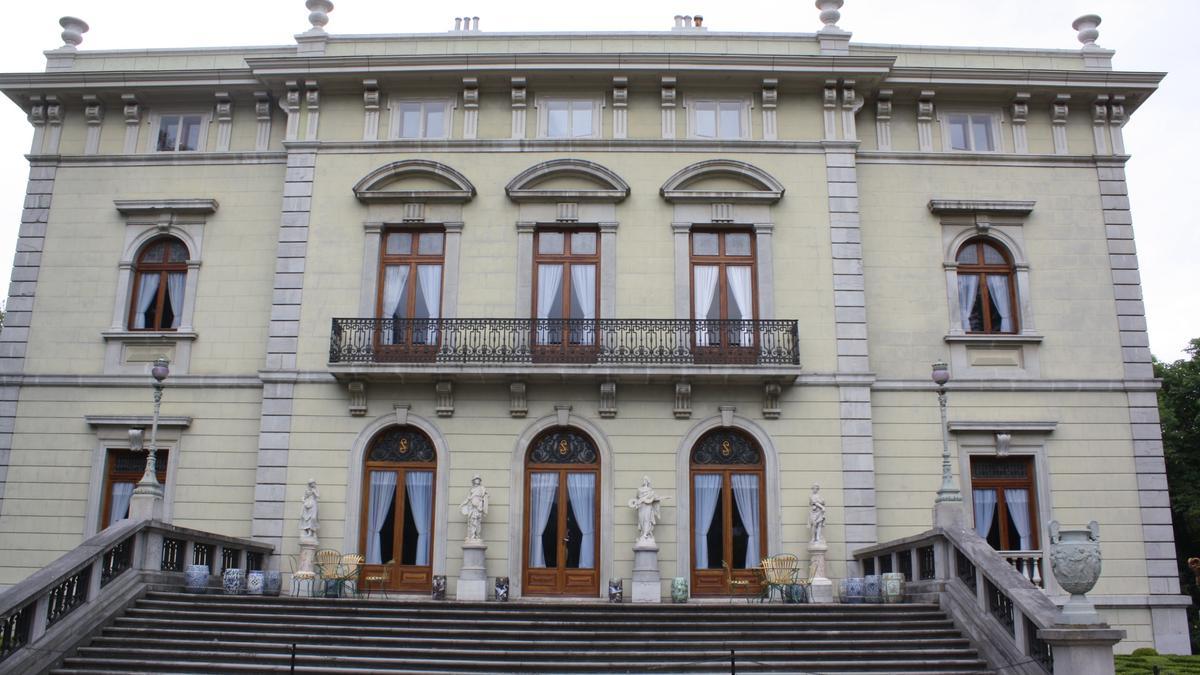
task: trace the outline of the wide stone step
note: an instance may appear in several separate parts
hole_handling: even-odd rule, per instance
[[[527,645],[511,645],[488,649],[464,641],[454,648],[443,647],[437,651],[437,660],[459,660],[501,664],[514,661],[543,662],[582,659],[634,665],[639,663],[703,661],[726,658],[732,648],[743,658],[755,661],[802,660],[819,662],[855,659],[865,662],[902,659],[929,663],[976,658],[971,650],[923,648],[893,649],[882,652],[856,649],[799,649],[777,647],[753,648],[739,643],[705,647],[689,644],[646,645],[619,650],[592,644],[564,644],[553,650],[530,650]],[[290,658],[291,644],[209,640],[184,643],[156,643],[152,641],[130,645],[114,645],[122,650],[122,655],[137,659],[153,659],[163,654],[206,660],[215,656],[253,653],[260,658]],[[340,661],[365,658],[377,659],[384,658],[403,662],[430,657],[430,649],[419,644],[404,648],[352,645],[299,645],[296,655],[317,656]],[[106,658],[112,654],[112,647],[96,645],[82,648],[77,652],[81,658]],[[187,651],[178,650],[186,645]]]
[[[418,623],[401,626],[343,626],[338,630],[322,625],[324,639],[336,640],[348,635],[433,637],[449,635],[472,639],[486,637],[523,640],[532,635],[561,640],[590,639],[602,634],[605,640],[625,635],[640,639],[671,639],[686,640],[703,638],[746,639],[771,634],[790,634],[799,639],[830,637],[846,638],[864,634],[875,636],[917,640],[929,637],[947,637],[959,635],[947,621],[942,625],[929,627],[915,626],[892,626],[865,630],[861,627],[847,624],[834,627],[791,626],[769,631],[761,625],[746,623],[731,627],[691,627],[685,632],[677,632],[671,627],[648,625],[630,628],[622,632],[607,632],[594,630],[585,625],[570,630],[559,627],[515,627],[497,628],[487,624],[479,623],[449,627],[432,627]],[[230,633],[250,633],[293,630],[298,626],[310,626],[313,618],[307,617],[306,622],[258,622],[244,623],[231,619],[220,621],[198,621],[167,617],[145,618],[120,617],[114,625],[121,627],[155,626],[165,628],[183,628]]]
[[[914,643],[926,648],[971,650],[970,642],[961,636],[883,639],[873,635],[849,637],[841,634],[831,634],[825,638],[807,638],[801,641],[790,635],[782,635],[768,638],[758,634],[736,639],[735,647],[747,649],[836,650],[851,644],[860,650],[900,650],[913,647]],[[91,645],[118,648],[134,644],[160,644],[169,646],[210,645],[214,642],[210,631],[175,628],[109,627]],[[338,637],[337,644],[369,645],[373,648],[405,647],[416,642],[425,648],[462,644],[463,637],[456,635],[402,636],[348,635]],[[328,637],[323,633],[279,632],[226,633],[223,639],[226,643],[266,643],[316,645]],[[553,636],[525,635],[521,644],[527,648],[556,649],[562,647],[562,639]],[[716,635],[710,638],[688,640],[687,645],[701,648],[727,648],[731,642],[728,635]],[[481,649],[509,649],[513,639],[485,640],[471,634],[471,644]],[[645,636],[614,636],[603,641],[609,647],[645,645]]]
[[[771,630],[786,630],[796,627],[823,628],[855,627],[866,629],[899,625],[916,627],[953,626],[946,617],[883,617],[854,620],[846,618],[761,616],[755,619],[723,619],[707,616],[684,617],[674,622],[666,622],[659,618],[633,614],[618,622],[598,622],[590,618],[571,615],[523,617],[519,615],[499,617],[461,617],[424,616],[418,613],[390,616],[369,613],[336,615],[262,610],[258,611],[212,612],[192,608],[162,609],[135,607],[126,613],[126,618],[136,620],[164,617],[200,621],[206,620],[223,621],[234,617],[239,623],[290,621],[301,622],[318,618],[325,627],[401,626],[417,624],[427,627],[456,627],[466,622],[535,629],[552,629],[582,627],[598,631],[623,631],[645,627],[661,628],[665,624],[681,632],[697,629],[717,627],[736,628],[750,623]]]
[[[552,673],[671,673],[730,672],[729,654],[720,654],[709,660],[693,655],[687,662],[630,666],[609,661],[574,658],[558,661],[519,661],[502,663],[447,659],[410,659],[401,663],[385,658],[364,658],[358,659],[296,656],[295,672],[328,674],[373,672],[380,673],[493,673],[497,674]],[[164,655],[160,658],[126,659],[87,659],[75,657],[66,660],[63,668],[54,672],[62,675],[71,672],[149,672],[173,674],[247,672],[288,672],[292,666],[290,658],[283,659],[250,653],[238,654],[236,659],[223,653],[193,654],[195,659],[182,659]],[[896,659],[865,663],[857,659],[814,661],[799,659],[781,659],[767,663],[742,655],[735,655],[736,669],[743,673],[833,674],[928,673],[986,673],[986,665],[977,659],[961,659],[932,663]]]

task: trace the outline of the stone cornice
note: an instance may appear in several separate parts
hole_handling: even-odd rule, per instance
[[[33,73],[0,73],[0,90],[20,105],[22,95],[38,93],[75,94],[109,92],[114,94],[136,91],[142,95],[152,95],[155,90],[187,88],[202,90],[215,87],[233,91],[261,88],[262,84],[249,69],[210,69],[145,71],[141,70],[79,71]]]
[[[85,415],[85,420],[88,425],[95,427],[108,426],[138,428],[152,426],[153,417],[146,415],[122,415],[118,416],[98,415]],[[176,427],[185,428],[190,427],[193,419],[189,416],[159,416],[158,423],[160,427]]]
[[[947,424],[948,430],[952,433],[1012,433],[1017,432],[1050,434],[1057,428],[1057,421],[1017,421],[1013,422],[995,421],[952,421]]]
[[[164,199],[134,200],[120,199],[114,200],[114,207],[124,215],[149,215],[163,212],[181,214],[214,214],[219,206],[217,200],[210,198],[183,198],[181,199]]]
[[[836,57],[811,55],[699,54],[666,52],[662,53],[509,53],[328,56],[304,58],[248,58],[247,63],[256,76],[267,82],[280,82],[296,78],[381,76],[387,74],[406,75],[445,72],[458,76],[464,73],[561,72],[565,70],[594,71],[608,76],[615,71],[626,73],[646,72],[659,75],[665,68],[673,72],[696,72],[749,71],[747,77],[760,78],[765,71],[781,75],[788,74],[816,79],[832,76],[854,77],[863,82],[870,82],[885,76],[893,67],[895,57]]]
[[[1030,214],[1036,203],[1035,201],[948,199],[931,199],[928,204],[928,209],[934,214],[968,214],[983,213],[1024,216]]]

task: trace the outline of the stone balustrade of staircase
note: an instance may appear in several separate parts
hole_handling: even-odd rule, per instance
[[[178,588],[184,583],[184,568],[189,564],[207,564],[217,573],[227,567],[256,568],[274,552],[271,545],[189,529],[154,520],[124,520],[102,531],[0,595],[0,674],[45,672],[83,640],[152,588]]]
[[[1059,610],[1053,601],[1002,553],[995,550],[972,529],[952,525],[857,550],[854,556],[866,573],[896,569],[907,574],[909,596],[938,603],[979,649],[989,665],[1003,672],[1024,675],[1078,675],[1110,675],[1115,671],[1111,647],[1125,637],[1125,631],[1104,626],[1059,624]]]

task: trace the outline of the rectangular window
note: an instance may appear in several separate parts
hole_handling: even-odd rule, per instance
[[[720,100],[714,99],[692,100],[690,107],[691,136],[695,138],[722,139],[744,139],[749,137],[748,112],[749,104],[746,100],[734,99]]]
[[[1037,526],[1039,521],[1036,499],[1033,457],[993,457],[973,456],[971,460],[971,485],[976,533],[999,551],[1031,551],[1039,548]]]
[[[382,319],[391,319],[382,323],[379,339],[383,344],[411,350],[414,355],[433,356],[438,338],[437,321],[440,317],[444,242],[444,232],[429,230],[387,231],[381,259],[381,281],[378,298],[377,315]]]
[[[536,234],[534,272],[535,346],[560,347],[567,354],[556,354],[555,358],[577,356],[582,359],[594,352],[596,310],[598,305],[599,251],[598,233],[593,230],[539,230]]]
[[[126,449],[109,449],[107,453],[101,512],[100,516],[101,530],[119,521],[128,518],[130,502],[134,488],[145,472],[146,452],[136,452]],[[168,449],[158,449],[156,456],[156,476],[160,484],[165,486],[167,473]]]
[[[722,350],[753,347],[755,334],[752,322],[756,315],[756,290],[754,280],[755,256],[753,238],[749,232],[731,231],[694,231],[691,236],[693,318],[696,322],[695,347]]]
[[[541,138],[593,138],[599,136],[599,101],[591,98],[547,98],[540,101]]]
[[[195,151],[200,149],[204,116],[199,114],[173,114],[159,116],[156,149],[161,152]]]
[[[950,149],[957,151],[990,152],[996,151],[996,120],[994,115],[986,113],[952,113],[945,116],[947,141]]]
[[[405,100],[396,102],[393,107],[392,131],[391,136],[395,138],[408,139],[437,139],[449,137],[449,101],[444,99],[435,99],[431,100]]]

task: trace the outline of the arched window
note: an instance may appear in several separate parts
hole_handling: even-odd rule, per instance
[[[693,551],[692,588],[695,595],[727,595],[733,590],[732,580],[754,582],[754,568],[759,565],[766,549],[766,520],[764,466],[763,452],[752,439],[736,429],[720,428],[703,435],[692,449],[690,464],[692,494],[691,509],[691,526]]]
[[[188,249],[178,238],[168,236],[154,239],[142,247],[135,261],[133,290],[131,296],[129,330],[142,330],[165,331],[178,329],[181,322],[187,274]]]
[[[437,456],[432,441],[422,432],[412,426],[393,426],[382,431],[372,440],[365,457],[363,494],[367,496],[362,502],[360,545],[369,575],[387,567],[388,589],[426,591],[431,588],[432,576],[431,558],[434,534],[433,530],[435,497],[434,491]]]
[[[557,427],[541,433],[533,442],[526,455],[525,474],[525,496],[527,508],[524,542],[526,552],[523,583],[524,593],[530,595],[595,596],[599,590],[599,565],[600,463],[599,451],[591,438],[574,428]]]
[[[968,241],[960,249],[956,257],[959,306],[963,330],[968,333],[1015,333],[1018,329],[1017,299],[1015,291],[1013,266],[1009,253],[992,240],[976,238]]]

